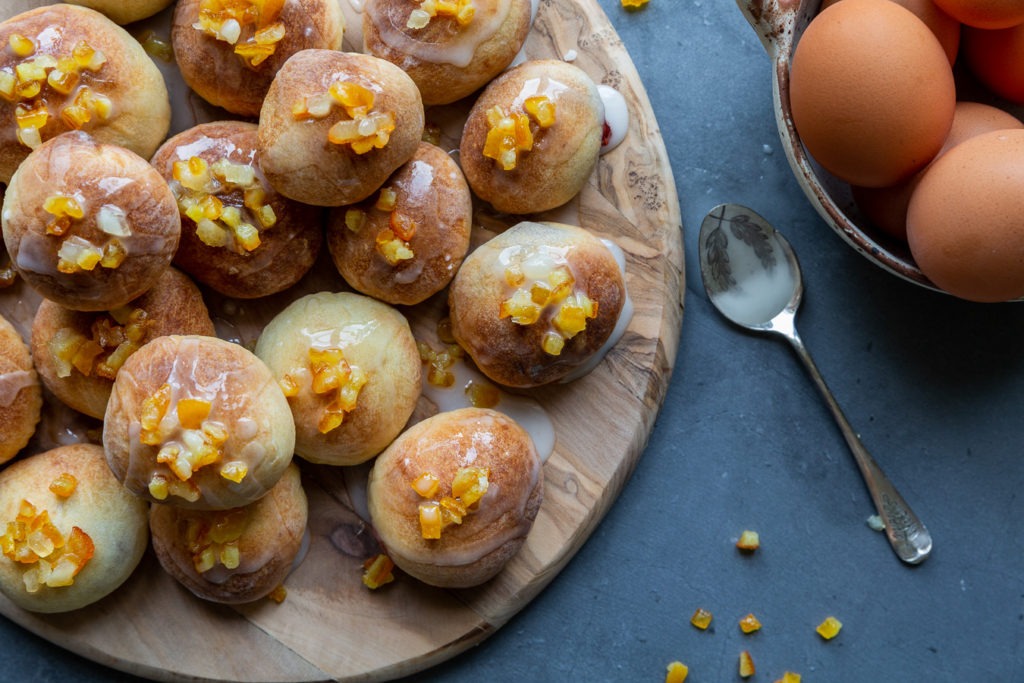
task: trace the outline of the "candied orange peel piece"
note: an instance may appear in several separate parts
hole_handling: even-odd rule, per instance
[[[337,347],[318,349],[311,347],[308,352],[309,363],[308,368],[311,375],[311,388],[314,394],[330,398],[330,402],[324,408],[318,422],[318,431],[324,435],[342,426],[346,415],[356,409],[360,392],[369,379],[368,374],[360,368],[348,362],[342,349]],[[293,375],[286,375],[294,383]],[[297,370],[294,375],[301,374]]]
[[[833,616],[828,616],[816,627],[816,631],[824,640],[830,640],[838,635],[842,627],[842,623]]]
[[[385,554],[381,553],[365,561],[363,567],[362,582],[368,589],[375,590],[394,581],[394,564],[390,557]]]
[[[748,650],[740,651],[738,667],[738,673],[740,677],[745,679],[754,675],[756,671],[752,656]]]
[[[453,19],[461,29],[468,26],[474,18],[476,9],[473,0],[412,0],[418,3],[418,7],[411,12],[406,24],[409,29],[418,30],[426,27],[434,17],[447,17]]]
[[[66,537],[51,521],[47,509],[40,510],[27,499],[22,499],[16,519],[7,523],[5,532],[0,538],[0,549],[7,558],[27,567],[22,576],[26,592],[35,593],[45,586],[54,588],[72,585],[74,578],[93,556],[95,549],[91,536],[75,525]]]
[[[743,530],[735,546],[740,550],[746,552],[753,552],[760,547],[760,541],[758,532],[750,530]]]
[[[77,487],[78,481],[74,475],[68,472],[63,472],[50,483],[48,489],[60,498],[69,498],[75,491]]]
[[[433,498],[437,492],[441,481],[432,472],[424,472],[410,483],[414,491],[423,498]]]
[[[448,344],[440,351],[436,351],[428,343],[417,340],[417,347],[421,360],[428,364],[427,379],[428,383],[435,387],[445,388],[453,386],[455,382],[455,377],[451,370],[457,360],[464,357],[465,352],[459,345],[453,342]]]
[[[418,507],[421,536],[425,539],[440,539],[444,528],[452,524],[462,524],[464,518],[476,509],[474,507],[488,491],[490,471],[488,467],[461,467],[456,473],[451,483],[451,495],[445,495],[437,499],[420,502]],[[433,499],[440,490],[438,485],[434,490]]]
[[[219,564],[230,570],[237,569],[240,563],[239,541],[249,525],[250,516],[245,508],[236,508],[231,510],[210,512],[200,517],[190,517],[186,531],[186,538],[195,570],[201,574],[209,571]]]
[[[509,318],[517,325],[528,326],[537,323],[547,311],[552,311],[549,317],[551,329],[542,336],[541,347],[548,355],[559,356],[566,342],[587,328],[587,321],[596,317],[598,312],[598,302],[590,298],[583,292],[574,290],[575,279],[567,265],[559,265],[547,268],[546,273],[540,274],[533,272],[529,282],[520,264],[510,263],[504,271],[505,283],[514,289],[510,297],[499,304],[499,318]]]
[[[195,223],[197,237],[208,246],[216,248],[223,247],[240,254],[252,252],[262,244],[261,232],[274,226],[278,220],[273,208],[267,201],[267,191],[252,165],[233,162],[223,157],[211,163],[199,156],[192,156],[187,159],[179,159],[172,163],[172,181],[170,185],[182,214]],[[236,205],[238,193],[242,195],[242,206]]]
[[[232,46],[234,53],[240,56],[244,63],[252,67],[257,67],[276,52],[277,47],[287,34],[286,26],[278,20],[284,0],[201,0],[198,19],[191,27]],[[243,32],[249,35],[243,40]]]
[[[743,617],[739,621],[739,627],[744,634],[749,634],[761,629],[761,622],[751,613]]]
[[[535,143],[535,134],[531,126],[531,120],[540,131],[554,126],[556,119],[555,103],[546,96],[540,95],[528,98],[523,103],[524,112],[507,112],[498,104],[486,111],[488,130],[482,153],[484,157],[494,159],[504,171],[513,171],[517,166],[521,155],[532,150]]]
[[[711,612],[703,608],[697,608],[691,617],[690,622],[693,626],[701,630],[706,630],[711,624],[713,617]]]
[[[673,661],[667,665],[665,683],[684,683],[684,682],[688,676],[689,670],[686,665],[679,661]]]
[[[647,4],[649,0],[621,0],[621,7],[628,9],[638,9],[643,7]]]

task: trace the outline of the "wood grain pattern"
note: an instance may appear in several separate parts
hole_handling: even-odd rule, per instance
[[[627,256],[627,286],[636,310],[625,336],[593,372],[574,383],[532,391],[555,425],[556,447],[545,466],[546,500],[524,548],[497,578],[476,589],[451,591],[428,588],[404,575],[381,591],[369,592],[360,582],[362,560],[375,548],[370,528],[353,510],[346,481],[365,470],[302,466],[311,510],[309,554],[287,580],[288,597],[280,606],[267,600],[237,608],[202,603],[166,575],[150,553],[126,584],[100,603],[67,615],[37,615],[25,612],[0,597],[0,613],[39,635],[98,662],[139,675],[166,681],[376,681],[407,675],[454,656],[493,633],[544,588],[588,538],[615,499],[644,449],[674,366],[683,311],[683,261],[679,205],[667,155],[640,79],[611,24],[594,0],[543,0],[525,50],[530,58],[571,58],[597,81],[614,87],[625,96],[631,115],[629,134],[620,146],[603,157],[588,186],[570,206],[540,217],[574,222],[616,242]],[[438,298],[409,312],[416,334],[429,334],[444,309]],[[0,297],[1,311],[25,310],[25,297],[6,293]],[[348,49],[358,44],[355,9],[343,0],[349,19]],[[435,409],[424,400],[417,414],[424,415]]]

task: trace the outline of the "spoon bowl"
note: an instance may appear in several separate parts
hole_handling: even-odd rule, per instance
[[[778,334],[788,341],[801,360],[831,411],[853,455],[884,526],[888,540],[899,558],[909,564],[918,564],[927,557],[933,547],[930,534],[863,445],[833,396],[797,333],[795,319],[804,291],[799,263],[792,247],[765,219],[749,208],[734,204],[723,204],[712,209],[702,222],[698,245],[700,269],[705,290],[713,306],[731,322],[748,330]]]

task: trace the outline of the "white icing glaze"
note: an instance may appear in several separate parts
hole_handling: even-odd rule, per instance
[[[610,132],[608,139],[602,146],[601,153],[605,153],[617,147],[625,137],[629,127],[629,110],[624,97],[620,92],[608,85],[598,84],[598,90],[604,105],[605,122]]]
[[[38,380],[33,372],[26,370],[18,370],[0,374],[0,407],[6,407],[12,405],[20,392],[24,389],[38,384]]]
[[[634,306],[627,289],[625,291],[625,299],[614,329],[600,349],[578,367],[561,380],[562,383],[573,381],[591,372],[603,359],[608,352],[621,338],[628,327],[634,312]],[[609,249],[614,257],[622,275],[624,286],[626,282],[626,264],[624,252],[618,245],[608,239],[601,239],[602,243]]]
[[[407,28],[405,24],[411,11],[418,6],[413,2],[408,2],[408,12],[386,12],[380,9],[381,4],[373,4],[366,8],[366,14],[376,27],[382,41],[391,48],[407,56],[410,67],[417,62],[449,64],[463,69],[470,65],[478,47],[491,38],[511,12],[512,0],[475,0],[476,10],[472,20],[467,26],[458,31],[454,30],[437,42],[425,42],[417,37],[417,30]],[[451,21],[443,18],[435,18],[431,21]]]

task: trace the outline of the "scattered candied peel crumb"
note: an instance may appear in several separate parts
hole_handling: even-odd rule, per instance
[[[754,675],[756,670],[752,657],[749,651],[744,650],[740,653],[739,657],[738,672],[740,677],[745,679]]]
[[[420,503],[418,509],[421,534],[424,539],[439,539],[444,528],[452,524],[461,525],[464,518],[475,510],[474,506],[488,492],[490,471],[487,467],[461,467],[455,475],[451,484],[451,494],[434,500],[440,486],[430,486],[431,478],[437,478],[432,473],[424,472],[411,482],[413,489],[423,498],[431,498]]]
[[[368,559],[363,563],[364,571],[362,575],[362,581],[365,586],[371,590],[375,590],[385,585],[394,581],[394,562],[385,554],[382,553]]]
[[[713,617],[711,612],[703,608],[697,608],[691,618],[690,623],[695,627],[701,630],[705,630],[710,626]]]
[[[824,640],[830,640],[839,634],[843,624],[833,616],[828,616],[816,627],[816,631]]]
[[[761,628],[761,623],[751,612],[739,620],[739,626],[742,631],[747,634],[757,631]]]
[[[275,603],[280,604],[287,598],[287,590],[283,584],[281,584],[274,588],[266,597]]]
[[[775,683],[801,683],[801,675],[790,671],[786,671],[781,678],[775,681]]]
[[[72,474],[67,472],[63,472],[50,483],[49,490],[59,497],[65,499],[71,496],[74,492],[77,486],[78,482],[77,478]]]
[[[674,661],[668,664],[665,680],[665,683],[683,683],[687,678],[689,671],[686,665],[679,661]]]
[[[623,8],[630,9],[638,9],[643,7],[647,4],[649,0],[621,0],[621,4]]]
[[[736,547],[742,551],[749,552],[753,552],[759,548],[760,544],[759,536],[758,532],[750,530],[743,530],[739,538],[736,543]]]

